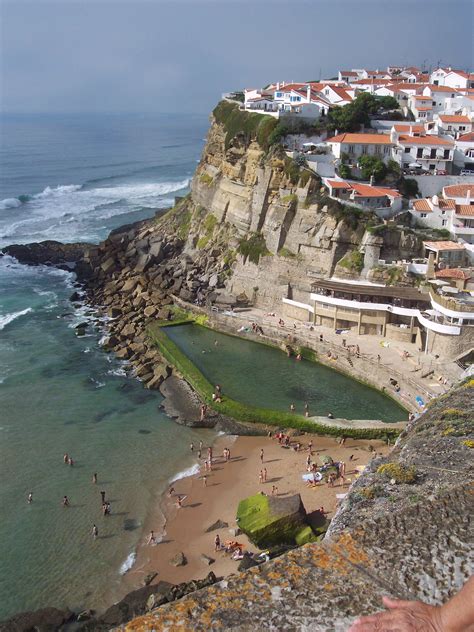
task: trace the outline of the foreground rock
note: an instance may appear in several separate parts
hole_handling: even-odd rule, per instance
[[[43,242],[20,245],[11,245],[4,248],[2,252],[17,259],[21,263],[32,265],[52,265],[56,266],[69,263],[76,263],[83,260],[86,251],[91,248],[91,244],[83,243],[72,243],[64,244],[57,241],[48,240]]]
[[[36,631],[41,632],[52,631],[60,629],[62,625],[74,618],[74,613],[69,610],[61,610],[51,607],[31,612],[20,613],[9,620],[5,622],[0,623],[0,632],[25,632]]]
[[[269,496],[262,494],[257,494],[240,502],[237,511],[237,520],[240,528],[257,547],[264,548],[282,544],[295,544],[301,531],[311,532],[311,528],[308,524],[305,509],[299,494],[285,497]]]

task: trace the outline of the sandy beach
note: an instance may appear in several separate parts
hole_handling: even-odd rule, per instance
[[[153,584],[161,580],[177,583],[203,578],[212,570],[218,576],[225,576],[237,571],[238,562],[222,551],[214,552],[214,537],[218,533],[222,542],[236,538],[246,550],[257,551],[243,534],[235,538],[228,530],[236,527],[235,516],[239,501],[260,491],[270,495],[274,485],[279,495],[300,493],[307,513],[323,508],[328,518],[333,517],[337,504],[337,494],[346,493],[357,474],[356,467],[366,465],[376,453],[386,454],[389,449],[381,440],[363,440],[347,439],[342,447],[336,438],[306,435],[292,440],[301,442],[300,452],[280,446],[277,440],[269,437],[219,436],[213,447],[213,467],[211,472],[204,472],[203,462],[207,455],[207,446],[203,446],[200,473],[179,480],[171,484],[174,489],[173,496],[163,495],[155,517],[151,515],[145,528],[144,537],[138,548],[136,562],[133,567],[123,578],[124,588],[127,592],[142,586],[145,577],[151,572],[158,572]],[[319,465],[324,455],[330,455],[334,460],[346,462],[346,479],[343,485],[339,480],[333,488],[322,482],[313,488],[307,487],[301,476],[306,473],[306,460],[309,453],[308,444],[311,440],[313,444],[311,459]],[[184,554],[188,564],[176,567],[169,562],[178,553]],[[229,527],[206,532],[207,528],[218,520],[227,522]],[[155,545],[146,544],[152,528],[158,540]],[[225,446],[231,450],[231,459],[226,463],[222,455]],[[259,473],[264,467],[267,471],[267,481],[259,483]],[[185,496],[181,509],[176,506],[177,495]],[[209,565],[201,558],[205,555],[216,561]],[[167,519],[164,534],[162,519],[163,511]],[[263,465],[260,458],[262,447],[264,451]],[[197,464],[198,446],[194,446]]]

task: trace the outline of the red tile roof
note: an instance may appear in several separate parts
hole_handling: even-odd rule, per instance
[[[326,142],[342,143],[349,144],[375,144],[390,145],[394,144],[390,140],[389,136],[385,134],[352,133],[343,133],[326,140]]]
[[[422,199],[420,200],[415,200],[413,203],[413,209],[419,212],[432,212],[432,210],[428,200],[426,199]]]
[[[474,183],[472,184],[460,184],[456,185],[444,186],[443,193],[445,197],[467,197],[468,193],[474,198]]]
[[[344,181],[332,180],[328,180],[328,184],[333,188],[340,189],[345,189],[352,188],[350,184]]]
[[[414,133],[418,132],[423,132],[424,130],[424,126],[425,125],[421,124],[405,123],[407,124],[396,124],[393,126],[397,132],[409,132],[411,128]]]
[[[448,86],[444,86],[431,84],[428,84],[423,87],[429,87],[432,91],[433,92],[448,92],[455,93],[457,89]]]
[[[419,200],[415,200],[413,203],[413,208],[418,211],[431,212],[434,205],[430,198],[426,198]],[[448,199],[439,198],[438,205],[441,210],[454,210],[455,206],[454,200]]]
[[[355,191],[357,197],[381,197],[385,196],[396,197],[400,197],[400,193],[396,190],[383,187],[378,187],[367,184],[354,182],[350,183],[342,180],[327,180],[328,184],[334,189],[346,189]]]
[[[471,133],[463,134],[463,135],[458,137],[457,141],[467,142],[471,142],[474,141],[474,132],[469,132]]]
[[[451,241],[423,241],[424,246],[430,249],[441,251],[458,250],[465,250],[465,245]]]
[[[435,135],[415,136],[403,135],[399,135],[399,145],[408,144],[435,145],[439,145],[449,147],[453,147],[455,142]]]
[[[468,116],[462,115],[439,115],[439,119],[444,122],[459,123],[471,123],[471,122]]]
[[[473,274],[467,271],[457,268],[445,268],[447,269],[440,270],[435,273],[435,278],[449,278],[465,280],[472,278]]]
[[[466,217],[474,217],[474,204],[470,205],[456,205],[456,209],[455,214],[459,216]]]

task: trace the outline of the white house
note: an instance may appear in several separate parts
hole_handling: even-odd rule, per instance
[[[418,225],[425,226],[434,229],[443,229],[450,230],[451,216],[455,208],[455,201],[441,198],[436,195],[431,198],[418,199],[413,201],[410,209],[410,213]]]
[[[450,187],[446,187],[442,190],[450,189],[456,193],[467,191],[466,197],[459,195],[455,197],[439,197],[436,195],[430,198],[414,200],[410,212],[417,224],[429,227],[435,229],[445,229],[449,231],[453,237],[461,241],[470,244],[474,244],[474,196],[471,203],[470,191],[474,192],[474,184],[472,185],[454,185]]]
[[[474,73],[469,73],[459,70],[453,70],[447,74],[444,78],[444,85],[450,87],[459,89],[463,89],[474,88]]]
[[[299,115],[304,118],[316,119],[323,115],[326,115],[330,107],[331,103],[322,97],[319,92],[313,89],[311,84],[289,84],[274,91],[274,102],[278,111],[282,114],[294,114]]]
[[[340,70],[338,73],[338,80],[341,81],[348,83],[355,80],[359,79],[359,75],[357,71],[353,70]]]
[[[445,186],[442,191],[444,198],[454,200],[455,203],[461,205],[465,204],[469,205],[474,204],[474,184],[472,181],[471,183],[451,185]]]
[[[354,98],[355,93],[354,89],[348,88],[343,88],[338,86],[330,85],[325,85],[321,92],[322,96],[333,105],[343,106],[348,104],[352,102]]]
[[[339,179],[323,178],[323,182],[329,191],[329,196],[335,199],[348,202],[364,210],[379,211],[381,216],[390,216],[401,210],[402,206],[402,196],[397,190],[385,187],[381,187],[363,183]]]
[[[433,111],[435,113],[444,112],[446,108],[446,103],[447,99],[453,99],[458,94],[456,89],[441,85],[428,85],[423,88],[422,96],[431,97],[432,101]]]
[[[454,164],[462,169],[467,169],[474,170],[474,132],[471,132],[458,137],[455,141]]]
[[[391,153],[393,145],[390,136],[386,134],[354,133],[343,133],[330,138],[325,142],[330,146],[332,154],[339,160],[344,154],[348,156],[350,160],[357,162],[358,158],[365,155],[375,155],[386,163],[391,157]]]
[[[443,86],[444,84],[446,76],[452,71],[452,67],[439,67],[431,72],[429,80],[430,84]]]
[[[473,127],[471,119],[466,115],[438,114],[435,117],[436,129],[439,133],[451,135],[455,138],[471,132]]]
[[[444,171],[451,172],[454,152],[454,140],[447,137],[442,137],[431,134],[424,134],[418,135],[414,132],[407,134],[400,134],[392,127],[391,135],[391,139],[394,145],[393,158],[402,168],[406,168],[410,164],[415,163],[419,164],[425,171]]]
[[[414,94],[409,96],[408,101],[408,106],[412,112],[416,121],[427,121],[433,119],[433,110],[432,97]]]

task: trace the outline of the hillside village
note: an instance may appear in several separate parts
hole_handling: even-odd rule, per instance
[[[300,292],[295,288],[282,298],[288,315],[339,330],[349,330],[417,343],[419,349],[465,360],[468,367],[474,341],[474,73],[448,67],[439,67],[430,72],[413,66],[390,66],[385,70],[352,69],[339,71],[332,79],[305,82],[283,81],[224,95],[224,100],[238,103],[241,111],[266,115],[278,121],[279,139],[290,159],[320,179],[326,197],[378,218],[379,225],[365,233],[359,250],[354,252],[345,274],[340,265],[328,276],[315,279],[310,291]],[[393,250],[388,257],[382,234],[395,227],[414,233],[418,239],[418,246],[400,256]],[[372,272],[378,269],[379,279]],[[428,343],[430,331],[434,338]]]

